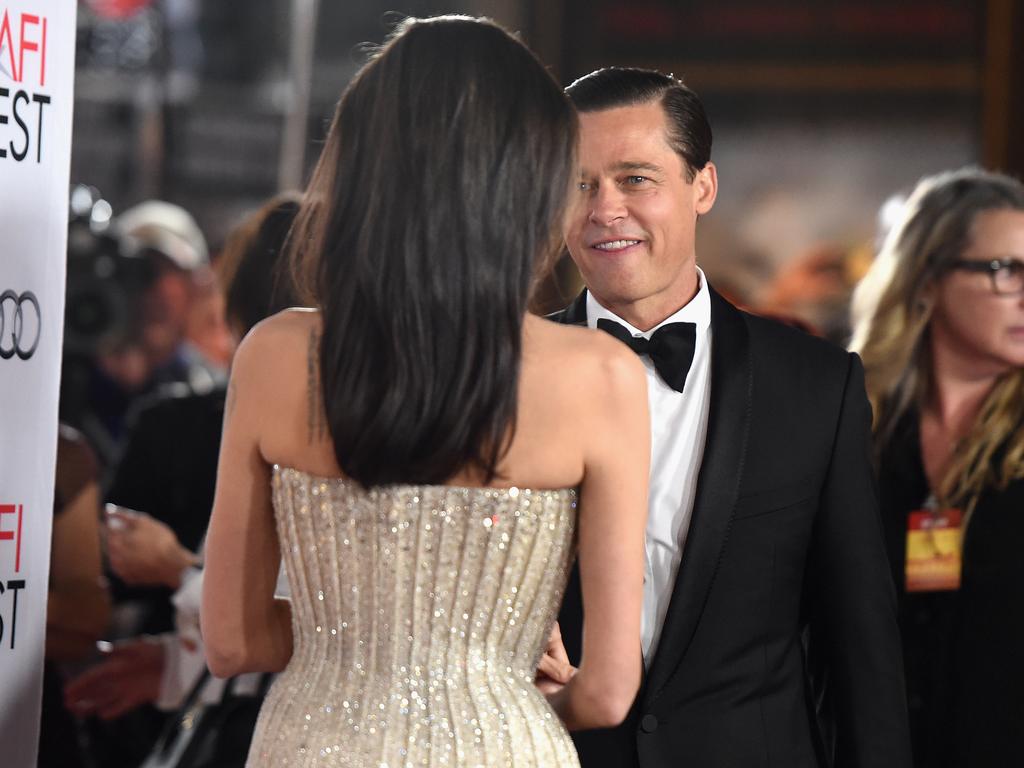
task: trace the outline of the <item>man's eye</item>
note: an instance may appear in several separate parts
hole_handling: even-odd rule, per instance
[[[637,175],[632,175],[625,178],[628,185],[636,185],[641,184],[649,180],[645,177]]]
[[[578,183],[578,190],[582,192],[587,192],[593,190],[593,184],[589,182],[582,181]]]

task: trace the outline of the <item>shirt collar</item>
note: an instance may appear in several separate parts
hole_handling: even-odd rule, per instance
[[[602,318],[612,320],[622,325],[634,336],[649,338],[659,328],[669,323],[682,322],[691,322],[697,326],[698,337],[709,328],[711,319],[711,309],[710,294],[705,276],[702,270],[698,267],[696,269],[699,286],[697,294],[685,305],[646,332],[642,332],[601,305],[590,291],[587,291],[586,304],[587,324],[589,328],[596,328],[597,321]]]

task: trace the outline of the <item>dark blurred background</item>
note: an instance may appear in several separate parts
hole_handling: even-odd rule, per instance
[[[651,66],[677,74],[702,95],[711,117],[722,190],[715,209],[702,224],[698,257],[714,282],[742,303],[792,313],[832,336],[842,336],[847,291],[871,259],[885,201],[925,174],[971,162],[1024,174],[1024,4],[1015,0],[711,0],[690,2],[591,0],[467,0],[460,2],[265,0],[202,3],[192,0],[89,0],[80,2],[72,179],[96,186],[117,212],[142,199],[159,198],[180,204],[196,216],[214,252],[238,214],[281,188],[302,187],[340,91],[365,58],[365,43],[378,43],[399,17],[456,12],[490,16],[521,33],[563,83],[605,64]]]

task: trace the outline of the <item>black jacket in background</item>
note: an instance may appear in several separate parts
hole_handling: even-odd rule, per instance
[[[223,387],[204,394],[170,394],[159,398],[140,410],[129,435],[127,446],[116,468],[112,484],[106,495],[107,501],[147,513],[173,529],[182,545],[195,552],[205,536],[213,503],[226,392]],[[173,613],[170,601],[171,591],[163,588],[146,589],[130,588],[111,575],[115,601],[142,600],[149,606],[139,631],[150,634],[173,629]]]
[[[880,452],[879,473],[883,522],[897,590],[904,651],[915,765],[919,768],[999,768],[1024,764],[1024,521],[1024,478],[1011,483],[1005,490],[990,489],[982,495],[972,515],[964,540],[961,589],[955,591],[905,593],[906,522],[908,513],[920,508],[930,493],[921,458],[918,415],[910,412],[898,425],[891,440]]]

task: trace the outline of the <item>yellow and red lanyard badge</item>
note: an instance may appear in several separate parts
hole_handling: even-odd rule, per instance
[[[961,571],[962,531],[963,513],[958,509],[940,509],[934,497],[930,497],[922,508],[909,513],[906,543],[905,586],[907,592],[917,592],[955,590],[960,587]]]

